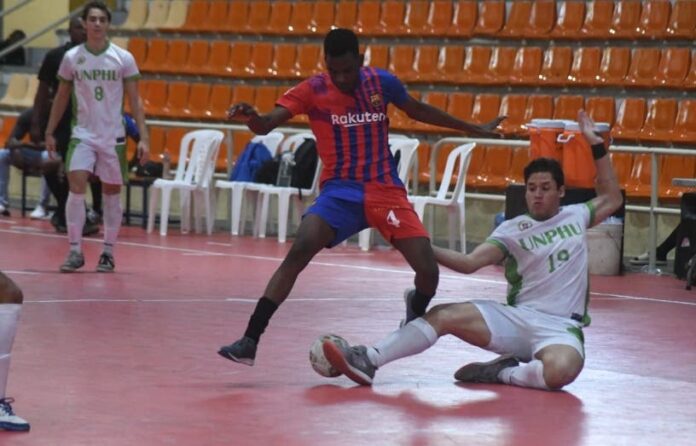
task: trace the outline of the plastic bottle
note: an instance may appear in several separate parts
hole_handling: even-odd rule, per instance
[[[287,152],[282,154],[278,171],[278,177],[277,175],[276,185],[282,187],[289,187],[291,182],[292,176],[292,172],[294,164],[294,158],[292,152]]]
[[[169,152],[165,150],[165,151],[162,156],[162,160],[163,168],[162,177],[165,179],[169,179],[170,177],[171,163],[171,158]]]

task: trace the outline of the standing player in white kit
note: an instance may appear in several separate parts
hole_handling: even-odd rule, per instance
[[[66,207],[66,214],[70,251],[59,271],[71,273],[85,264],[81,246],[82,229],[85,222],[85,193],[90,174],[95,174],[102,180],[104,220],[104,248],[97,265],[97,272],[112,272],[115,266],[113,251],[122,220],[122,211],[120,199],[121,186],[127,179],[127,164],[125,142],[125,130],[122,113],[124,92],[127,96],[141,135],[138,145],[138,151],[141,163],[147,160],[149,152],[148,136],[142,104],[139,97],[137,84],[140,74],[132,54],[110,42],[107,33],[111,20],[111,13],[102,1],[90,1],[84,7],[82,15],[87,34],[87,41],[66,52],[57,74],[61,82],[55,97],[46,131],[46,148],[54,153],[56,142],[53,134],[72,93],[74,110],[71,138],[65,162],[70,189]]]

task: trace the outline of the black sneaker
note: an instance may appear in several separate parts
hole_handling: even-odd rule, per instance
[[[455,373],[454,377],[457,381],[472,383],[500,383],[498,376],[501,371],[506,368],[519,366],[519,362],[513,355],[503,355],[491,361],[482,363],[474,363],[468,364],[462,367]]]
[[[355,382],[362,385],[371,385],[377,368],[370,361],[367,355],[367,350],[365,346],[361,345],[349,347],[336,343],[329,339],[324,341],[323,346],[324,355],[329,363],[335,368]]]
[[[84,236],[88,236],[92,235],[100,233],[99,232],[99,225],[95,223],[88,220],[86,220],[84,226],[83,225],[82,235]]]
[[[56,211],[51,218],[50,222],[51,224],[55,229],[57,233],[67,233],[67,228],[66,224],[65,217],[60,217]]]
[[[257,347],[257,343],[252,339],[245,336],[231,344],[220,348],[218,354],[227,359],[250,366],[254,365],[255,358]]]
[[[83,266],[85,262],[83,253],[74,251],[71,250],[68,255],[64,263],[60,267],[59,271],[65,273],[70,273],[75,271]]]
[[[97,272],[114,272],[115,267],[115,263],[113,255],[106,253],[101,253],[96,269]]]
[[[10,404],[15,401],[10,398],[2,398],[0,401],[0,430],[15,431],[30,431],[30,424],[25,420],[15,415]]]

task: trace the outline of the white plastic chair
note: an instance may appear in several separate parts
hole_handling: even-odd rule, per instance
[[[462,252],[466,252],[465,215],[465,183],[466,173],[475,143],[468,143],[457,147],[448,155],[442,181],[435,196],[409,196],[409,201],[414,204],[414,209],[422,222],[425,213],[425,209],[427,205],[445,207],[448,212],[449,234],[449,249],[455,249],[455,234],[459,234]],[[450,193],[450,188],[455,165],[459,166],[455,184]],[[459,220],[459,226],[458,230],[455,223],[457,216]]]
[[[408,189],[408,184],[409,174],[412,170],[415,159],[415,155],[420,144],[419,140],[403,137],[390,135],[389,140],[390,150],[395,157],[397,152],[400,152],[400,156],[398,170],[398,176]],[[364,251],[369,251],[372,243],[372,235],[373,231],[370,227],[359,232],[359,248]]]
[[[286,243],[290,204],[292,198],[298,211],[294,214],[298,217],[304,213],[303,198],[314,196],[317,192],[321,169],[321,161],[318,159],[311,187],[302,189],[295,187],[283,187],[274,185],[257,183],[249,186],[246,191],[258,191],[254,227],[254,235],[265,239],[270,203],[270,196],[276,195],[278,203],[278,243]],[[283,143],[281,147],[281,152],[296,150],[305,139],[316,139],[312,133],[300,133],[289,136]]]
[[[217,189],[230,189],[230,195],[231,234],[235,236],[239,235],[240,224],[242,216],[243,202],[246,188],[255,183],[242,181],[217,180],[215,185]],[[276,155],[279,145],[285,136],[280,132],[274,131],[264,135],[258,135],[252,138],[251,142],[264,144],[269,150],[272,156]]]
[[[185,134],[181,140],[179,162],[174,179],[169,180],[165,179],[157,179],[151,186],[152,193],[149,208],[147,232],[150,233],[154,229],[155,213],[160,191],[162,195],[160,215],[160,234],[166,236],[172,191],[177,189],[180,195],[181,211],[181,232],[188,232],[190,228],[190,206],[191,196],[194,195],[195,232],[200,232],[201,211],[200,206],[204,204],[207,234],[211,235],[215,217],[214,206],[212,194],[212,180],[219,149],[224,136],[223,132],[215,130],[195,130]]]

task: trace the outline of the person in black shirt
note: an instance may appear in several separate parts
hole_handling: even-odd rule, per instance
[[[0,65],[14,65],[21,66],[25,65],[26,59],[25,54],[25,50],[23,46],[20,46],[15,49],[4,56],[0,57]],[[14,30],[4,42],[0,42],[0,52],[5,49],[24,39],[26,35],[22,30]]]

